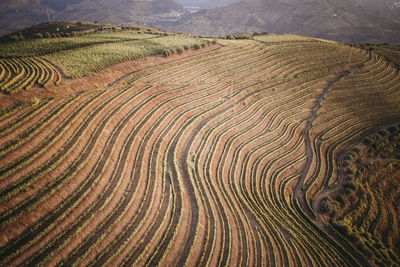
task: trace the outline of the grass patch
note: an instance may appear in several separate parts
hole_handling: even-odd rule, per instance
[[[158,37],[157,35],[149,34],[143,34],[133,31],[132,30],[114,33],[95,33],[82,36],[44,39],[36,39],[23,41],[12,43],[4,43],[0,44],[0,57],[3,58],[27,57],[36,56],[41,56],[73,49],[108,43],[120,43],[134,40]]]
[[[72,78],[81,77],[101,70],[111,65],[128,60],[133,60],[148,56],[160,54],[167,49],[175,49],[182,48],[186,45],[191,47],[195,45],[199,45],[206,42],[206,40],[183,36],[162,36],[164,37],[152,38],[153,39],[145,38],[121,42],[108,43],[71,50],[51,54],[43,57],[61,69],[67,77]],[[106,38],[114,37],[111,35]],[[148,36],[146,33],[144,36]]]
[[[278,42],[284,42],[303,41],[316,41],[315,39],[308,37],[291,34],[265,34],[263,35],[253,36],[254,39],[259,41],[271,43]]]

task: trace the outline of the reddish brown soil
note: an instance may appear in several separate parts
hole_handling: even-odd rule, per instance
[[[190,50],[186,51],[181,54],[176,54],[166,57],[159,55],[147,57],[141,59],[128,61],[114,65],[100,72],[82,78],[74,79],[66,79],[64,76],[62,82],[59,86],[50,86],[47,88],[39,87],[37,86],[28,91],[21,91],[11,95],[0,94],[0,108],[9,107],[19,103],[24,103],[31,102],[35,97],[39,99],[64,96],[74,93],[88,90],[105,88],[126,75],[138,70],[148,67],[170,62],[180,58],[191,56],[220,48],[219,44],[196,50]]]

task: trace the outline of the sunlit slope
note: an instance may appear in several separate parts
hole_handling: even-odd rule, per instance
[[[203,39],[180,35],[173,35],[160,32],[150,28],[144,32],[140,30],[130,30],[108,31],[65,37],[26,40],[0,43],[0,93],[13,94],[21,90],[28,90],[37,85],[46,88],[50,85],[60,85],[63,76],[69,78],[77,78],[98,72],[112,65],[129,60],[134,60],[148,56],[160,55],[166,50],[175,49],[187,50],[197,46],[204,45],[208,42]]]
[[[374,256],[365,254],[321,222],[316,206],[329,187],[339,181],[337,162],[341,152],[349,147],[366,131],[399,119],[400,88],[399,73],[383,60],[364,51],[339,44],[311,39],[288,39],[282,41],[267,43],[259,41],[221,41],[222,48],[136,71],[109,89],[87,91],[66,97],[44,100],[38,103],[9,110],[0,116],[0,265],[25,265],[68,266],[72,265],[173,266],[257,265],[280,266],[354,266],[371,264]]]

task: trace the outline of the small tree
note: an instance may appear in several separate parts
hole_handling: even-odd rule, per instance
[[[170,57],[168,56],[172,55],[172,53],[170,49],[166,49],[163,51],[163,55],[166,57]]]
[[[18,36],[14,35],[13,34],[10,38],[11,40],[17,42],[15,41],[19,41],[20,38]]]
[[[40,33],[35,33],[34,36],[36,39],[43,39],[43,35]]]

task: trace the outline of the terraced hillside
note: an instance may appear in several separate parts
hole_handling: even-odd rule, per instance
[[[400,121],[400,73],[382,58],[369,54],[363,50],[332,42],[294,37],[261,36],[254,40],[235,41],[219,40],[221,48],[143,68],[126,76],[110,87],[79,92],[68,96],[42,100],[5,110],[0,117],[0,265],[89,266],[184,266],[368,266],[380,261],[380,256],[367,252],[352,242],[329,222],[329,215],[319,213],[321,204],[345,181],[341,166],[343,154],[368,133]],[[398,250],[393,250],[393,256],[385,260],[398,265]],[[380,224],[390,225],[387,219]],[[392,232],[399,228],[392,224]]]
[[[37,85],[47,88],[50,85],[60,85],[63,75],[68,78],[76,78],[95,73],[120,62],[142,58],[148,56],[160,54],[166,50],[190,49],[196,46],[204,45],[208,42],[203,39],[180,35],[171,36],[167,33],[149,27],[144,33],[140,27],[135,30],[129,28],[124,30],[109,32],[92,32],[83,36],[77,33],[73,36],[68,33],[68,37],[46,38],[0,43],[0,93],[13,94],[21,90],[28,90]]]

